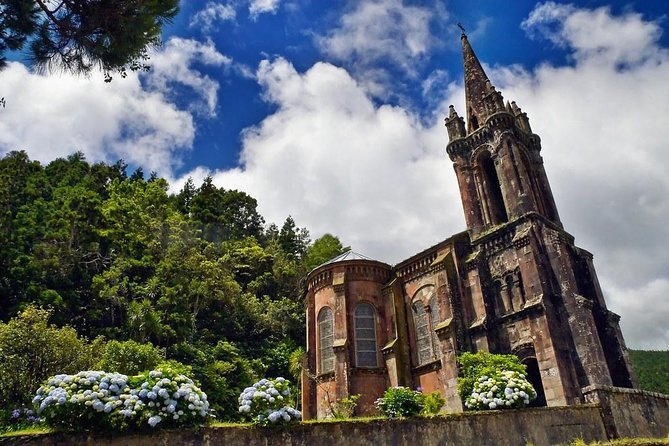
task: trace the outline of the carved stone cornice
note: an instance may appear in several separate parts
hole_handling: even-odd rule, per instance
[[[453,318],[451,317],[437,324],[434,328],[434,330],[440,340],[442,340],[449,336],[454,332],[453,327]]]
[[[381,352],[384,357],[385,358],[390,357],[390,356],[395,354],[395,346],[397,342],[397,338],[395,338],[387,344],[381,349]]]
[[[433,360],[427,363],[415,367],[411,370],[416,374],[421,374],[429,372],[438,370],[442,368],[442,363],[440,358],[434,358]]]
[[[577,306],[581,308],[592,309],[593,307],[593,301],[583,296],[576,294],[573,295],[573,296]]]
[[[333,343],[333,351],[336,353],[345,351],[347,346],[347,338],[343,338],[339,339],[335,339]]]
[[[388,371],[385,367],[369,367],[365,368],[353,367],[350,371],[351,375],[387,375]]]

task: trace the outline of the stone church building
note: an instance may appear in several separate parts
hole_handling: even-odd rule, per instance
[[[516,354],[527,367],[528,377],[539,394],[535,405],[557,406],[583,403],[582,388],[593,384],[634,387],[634,381],[619,324],[619,316],[607,309],[589,252],[574,245],[574,237],[563,229],[543,164],[540,137],[532,132],[527,115],[513,102],[506,102],[488,78],[463,32],[462,43],[467,122],[452,107],[446,120],[449,142],[446,149],[457,176],[467,229],[393,266],[349,251],[314,269],[307,277],[307,342],[308,370],[303,374],[302,392],[304,418],[323,418],[329,415],[330,403],[354,394],[361,394],[356,413],[361,415],[375,413],[374,402],[390,386],[418,387],[425,393],[441,391],[450,412],[462,411],[462,404],[456,390],[458,353],[482,351]]]

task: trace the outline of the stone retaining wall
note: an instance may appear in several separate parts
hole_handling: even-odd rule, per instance
[[[389,445],[408,446],[461,445],[484,446],[542,446],[562,444],[567,445],[573,440],[580,438],[588,442],[608,439],[599,406],[593,405],[580,406],[457,414],[445,417],[384,420],[303,423],[287,427],[261,428],[240,426],[236,427],[207,428],[199,431],[164,431],[151,435],[118,436],[113,438],[88,436],[79,434],[48,434],[7,438],[0,438],[0,446],[181,446],[212,446],[216,445],[263,446],[283,445],[288,446],[336,445],[365,446]]]
[[[610,438],[659,437],[666,437],[669,433],[669,396],[657,393],[634,389],[605,386],[590,386],[582,389],[587,402],[600,405],[607,433]]]

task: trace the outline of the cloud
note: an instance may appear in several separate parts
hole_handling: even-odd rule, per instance
[[[216,23],[222,21],[234,21],[236,18],[236,12],[233,6],[226,4],[209,1],[204,8],[192,16],[189,26],[192,27],[199,27],[205,34],[216,30]]]
[[[542,64],[531,71],[519,66],[496,66],[488,72],[507,99],[514,99],[528,112],[535,132],[542,136],[545,164],[565,229],[576,236],[577,244],[593,252],[597,269],[610,308],[622,315],[621,323],[630,347],[669,348],[667,295],[669,280],[669,252],[666,248],[666,223],[669,219],[669,161],[665,155],[669,132],[665,122],[669,112],[669,91],[666,87],[669,65],[667,50],[659,46],[657,25],[631,12],[617,17],[604,8],[590,10],[544,3],[533,11],[523,25],[528,33],[561,42],[572,57],[568,65]],[[277,110],[243,134],[242,165],[236,169],[214,172],[215,181],[223,187],[244,189],[258,199],[262,214],[278,224],[290,213],[316,237],[326,232],[335,233],[360,252],[386,262],[397,262],[465,228],[455,176],[444,149],[447,139],[442,120],[448,103],[463,104],[462,84],[448,84],[447,101],[434,106],[436,112],[427,125],[413,113],[399,106],[375,105],[365,87],[346,70],[320,62],[301,74],[284,58],[261,63],[256,75],[266,98]],[[628,50],[628,42],[606,37],[620,32],[635,37],[636,52]],[[541,28],[552,20],[547,35]],[[547,14],[551,6],[561,14]],[[434,80],[444,76],[435,72]]]
[[[417,118],[402,108],[385,105],[376,106],[363,89],[345,70],[326,63],[318,63],[302,74],[282,58],[261,62],[256,76],[263,89],[265,99],[279,108],[275,113],[243,134],[242,168],[213,173],[216,183],[225,187],[243,189],[258,199],[261,212],[269,221],[282,222],[289,213],[316,236],[327,232],[338,233],[346,243],[386,261],[397,261],[407,254],[440,241],[445,235],[443,227],[464,227],[461,207],[457,200],[457,187],[450,162],[443,154],[445,131],[439,114],[434,117],[433,126],[423,127]],[[456,204],[444,212],[444,201]],[[195,175],[204,176],[201,169]]]
[[[621,16],[614,16],[608,6],[593,9],[580,9],[570,4],[559,4],[549,1],[535,7],[528,17],[521,25],[531,38],[546,38],[560,47],[568,47],[574,50],[573,56],[578,60],[601,60],[616,63],[636,63],[655,56],[657,48],[655,44],[661,33],[661,29],[657,22],[646,22],[641,14],[629,12]]]
[[[190,91],[203,101],[191,101],[192,109],[214,116],[217,103],[218,81],[211,78],[194,69],[193,64],[197,62],[209,66],[230,66],[232,60],[218,52],[211,41],[203,43],[190,39],[175,38],[169,40],[160,51],[152,56],[151,61],[152,69],[146,77],[149,87],[153,90],[168,92],[174,84],[189,87]]]
[[[249,6],[249,13],[252,20],[256,20],[258,16],[264,13],[270,13],[274,14],[277,10],[280,4],[280,0],[251,0]]]
[[[46,76],[32,73],[22,64],[14,62],[0,73],[0,81],[8,107],[0,110],[0,154],[13,150],[26,150],[33,159],[48,162],[57,157],[65,157],[78,149],[93,161],[113,161],[122,158],[131,164],[143,166],[146,171],[153,170],[170,177],[173,167],[178,165],[181,154],[192,147],[195,130],[192,109],[202,109],[209,113],[215,111],[217,83],[193,68],[195,62],[208,65],[224,65],[227,59],[216,51],[213,45],[175,38],[168,41],[164,47],[152,55],[153,70],[144,74],[130,73],[127,78],[104,83],[101,76],[79,77],[63,73]],[[183,109],[174,102],[174,91],[185,87],[189,91]]]
[[[325,55],[338,62],[342,62],[352,67],[354,75],[365,84],[372,93],[378,94],[386,83],[384,78],[386,74],[383,66],[389,63],[411,77],[417,76],[416,64],[425,59],[435,41],[430,31],[430,23],[434,13],[430,8],[404,5],[403,0],[369,0],[355,3],[355,7],[342,16],[337,27],[329,32],[316,38],[317,43]],[[441,9],[437,8],[443,16],[447,15]]]

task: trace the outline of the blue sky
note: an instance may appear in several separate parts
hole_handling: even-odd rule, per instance
[[[90,161],[125,161],[168,178],[176,192],[189,176],[198,184],[209,174],[220,187],[241,189],[254,196],[268,222],[281,223],[289,214],[315,238],[329,231],[365,255],[393,264],[465,228],[455,176],[445,152],[447,137],[443,122],[449,103],[462,111],[464,99],[458,21],[466,27],[472,45],[496,87],[528,113],[533,129],[542,139],[544,161],[564,226],[582,247],[592,252],[609,307],[623,316],[621,324],[630,347],[669,348],[669,258],[666,224],[669,219],[669,125],[669,60],[668,5],[663,1],[439,1],[375,0],[342,1],[306,0],[185,1],[176,20],[164,30],[163,45],[152,53],[152,71],[105,83],[100,72],[83,79],[65,73],[35,74],[18,58],[0,73],[0,96],[5,96],[6,108],[0,108],[0,155],[21,148],[43,163],[80,149]]]

